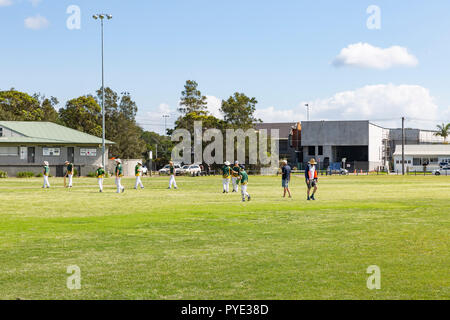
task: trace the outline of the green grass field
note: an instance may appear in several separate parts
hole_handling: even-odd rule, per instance
[[[105,193],[98,193],[95,179],[83,178],[75,179],[75,188],[71,191],[62,188],[62,179],[51,178],[54,189],[41,190],[42,179],[0,179],[0,299],[318,299],[449,299],[450,231],[450,177],[394,176],[325,177],[321,179],[318,201],[306,202],[304,180],[300,177],[292,177],[293,199],[283,199],[280,177],[251,177],[248,189],[253,198],[251,202],[241,203],[239,194],[221,194],[221,177],[177,178],[179,190],[167,190],[168,177],[144,178],[145,191],[133,191],[134,179],[124,179],[127,190],[124,194],[114,194],[114,179],[107,179]],[[66,288],[67,268],[70,264],[81,267],[82,290],[70,290]],[[381,290],[368,290],[366,270],[371,264],[381,267]]]

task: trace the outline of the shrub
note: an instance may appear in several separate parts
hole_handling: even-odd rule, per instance
[[[95,172],[91,172],[87,174],[87,177],[94,178],[96,177],[96,173]]]
[[[30,178],[34,177],[35,174],[32,172],[18,172],[17,174],[17,178]]]
[[[43,173],[40,173],[36,174],[36,177],[40,178],[43,177]]]
[[[1,171],[0,172],[0,178],[7,178],[8,176],[7,172]]]

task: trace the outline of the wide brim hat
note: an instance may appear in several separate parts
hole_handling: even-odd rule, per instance
[[[139,161],[136,163],[142,165],[142,161]]]
[[[48,165],[50,164],[46,161],[44,161],[44,165]]]
[[[230,165],[230,162],[228,161],[227,160],[224,164],[228,166]]]
[[[309,162],[309,164],[314,165],[318,164],[317,163],[315,159],[311,159]]]
[[[65,164],[69,164],[70,162],[69,161],[65,161]]]
[[[114,160],[118,163],[122,163],[123,162],[119,159]]]

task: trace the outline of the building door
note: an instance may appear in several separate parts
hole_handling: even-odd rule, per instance
[[[59,177],[63,177],[64,175],[64,166],[60,165],[56,166],[56,176]]]
[[[35,163],[35,147],[28,147],[27,153],[28,153],[27,159],[28,157],[28,163]]]
[[[70,163],[74,163],[74,147],[68,147],[67,150],[67,161],[72,162]]]

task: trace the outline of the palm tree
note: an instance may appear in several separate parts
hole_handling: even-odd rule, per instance
[[[444,138],[444,142],[446,143],[447,138],[450,134],[450,123],[446,124],[443,123],[442,125],[437,125],[438,132],[435,133],[435,136],[439,136]]]

